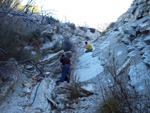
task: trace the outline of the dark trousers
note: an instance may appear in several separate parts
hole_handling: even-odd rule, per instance
[[[85,53],[92,52],[92,48],[90,51],[90,49],[86,49]]]
[[[62,69],[62,73],[60,82],[64,82],[66,78],[68,84],[70,81],[70,65],[64,65]]]

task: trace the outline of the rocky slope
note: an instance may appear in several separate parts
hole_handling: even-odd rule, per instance
[[[2,113],[7,113],[9,112],[14,113],[18,112],[19,113],[26,113],[28,112],[33,113],[37,112],[42,113],[40,112],[48,113],[52,111],[54,105],[61,109],[64,108],[60,102],[60,107],[53,101],[52,96],[54,95],[57,84],[59,82],[61,74],[61,70],[59,60],[62,54],[66,54],[67,56],[71,58],[72,63],[76,62],[77,56],[83,53],[82,49],[78,47],[84,47],[84,40],[94,40],[100,36],[100,32],[94,29],[90,28],[90,29],[82,27],[75,28],[74,24],[60,23],[56,21],[50,19],[48,23],[44,21],[42,24],[41,20],[38,15],[34,16],[34,14],[30,19],[32,24],[38,24],[38,28],[39,28],[41,32],[40,45],[38,45],[39,51],[42,55],[37,61],[28,60],[23,63],[19,62],[12,58],[8,61],[2,63],[6,63],[5,67],[0,66],[0,75],[1,73],[0,80],[0,109]],[[30,45],[25,45],[24,50],[30,50],[33,57],[38,55],[35,50],[34,46]],[[26,26],[31,23],[25,22]]]
[[[132,58],[130,62],[130,66],[128,67],[129,71],[128,75],[130,78],[130,83],[135,85],[138,91],[146,94],[146,83],[143,81],[147,81],[148,84],[149,82],[149,74],[148,76],[149,70],[149,44],[149,40],[150,32],[149,34],[150,26],[150,16],[149,12],[150,6],[150,1],[142,0],[137,0],[133,2],[131,6],[126,13],[122,15],[112,28],[110,28],[104,37],[108,37],[107,38],[101,45],[97,47],[93,54],[95,56],[100,55],[98,56],[108,58],[107,60],[109,61],[109,52],[115,55],[118,62],[119,67],[124,64],[129,60],[126,60]]]
[[[150,112],[149,106],[147,106],[150,102],[149,100],[150,92],[149,88],[150,78],[149,74],[150,70],[149,68],[150,64],[150,16],[150,0],[134,0],[127,12],[122,15],[115,24],[108,29],[103,34],[93,29],[88,29],[83,27],[75,28],[73,24],[67,24],[59,23],[40,25],[42,40],[43,42],[40,46],[40,51],[43,55],[36,65],[34,62],[28,62],[24,64],[19,64],[14,59],[10,59],[10,62],[13,62],[14,66],[12,66],[11,72],[7,71],[0,71],[1,76],[0,83],[0,109],[2,113],[42,113],[40,112],[49,113],[65,112],[70,113],[91,113],[98,112],[97,110],[101,102],[112,92],[112,95],[118,93],[118,96],[125,100],[125,105],[126,107],[124,112]],[[59,59],[64,53],[70,57],[73,64],[72,69],[72,81],[69,87],[63,85],[57,85],[61,75],[61,71],[59,65]],[[93,46],[95,50],[91,53],[84,54],[84,41],[89,41]],[[33,47],[27,46],[31,51]],[[66,43],[67,47],[63,44]],[[38,23],[38,19],[35,19]],[[8,64],[6,67],[10,67]]]

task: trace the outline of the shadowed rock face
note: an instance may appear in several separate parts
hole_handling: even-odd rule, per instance
[[[18,79],[20,75],[19,76],[20,71],[19,73],[19,66],[15,63],[18,63],[13,59],[8,60],[11,62],[15,62],[11,64],[12,63],[8,64],[4,65],[4,63],[1,67],[0,65],[0,71],[1,69],[0,74],[0,100],[1,102],[7,93],[13,86]]]

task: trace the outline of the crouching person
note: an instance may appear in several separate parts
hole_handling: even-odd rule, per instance
[[[85,45],[86,50],[85,53],[92,52],[93,48],[92,48],[91,44],[90,44],[86,42],[85,43],[86,47]]]

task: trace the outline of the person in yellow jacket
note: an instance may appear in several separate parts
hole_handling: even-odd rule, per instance
[[[90,44],[86,42],[85,43],[86,47],[85,45],[86,50],[85,53],[90,52],[92,52],[93,48],[92,48],[91,44]]]

